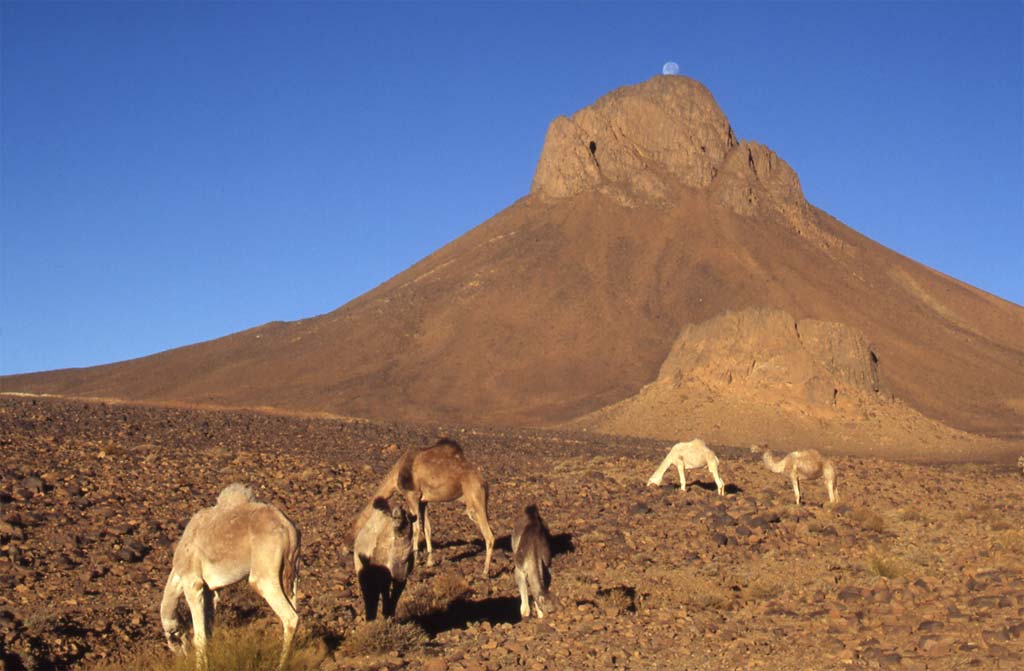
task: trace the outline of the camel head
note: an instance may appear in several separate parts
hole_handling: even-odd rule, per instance
[[[536,600],[539,610],[546,614],[556,611],[560,606],[558,598],[553,594],[545,590],[543,593],[536,597]]]
[[[751,453],[756,454],[760,454],[764,452],[765,448],[755,444],[751,444],[750,449]]]
[[[162,616],[161,621],[166,642],[172,653],[182,655],[186,654],[187,650],[187,641],[176,613],[169,616]]]
[[[391,515],[394,528],[396,535],[404,535],[405,529],[417,521],[417,517],[409,512],[402,506],[398,505],[391,510]]]

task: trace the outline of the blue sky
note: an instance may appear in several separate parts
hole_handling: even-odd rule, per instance
[[[274,320],[294,320],[331,311],[389,278],[527,194],[548,124],[557,114],[570,114],[616,87],[647,80],[669,60],[710,88],[739,137],[766,143],[797,170],[809,200],[864,234],[916,260],[1019,304],[1024,304],[1024,11],[1021,3],[344,4],[340,3],[2,3],[0,11],[0,374],[82,366],[133,358],[216,337]]]

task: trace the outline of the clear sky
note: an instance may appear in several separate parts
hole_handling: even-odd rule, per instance
[[[294,320],[335,310],[527,194],[548,124],[556,115],[572,113],[614,88],[647,80],[671,60],[711,90],[740,138],[766,143],[796,169],[809,200],[859,231],[911,258],[1007,299],[1024,305],[1024,11],[1021,3],[923,3],[429,4],[257,3],[4,3],[0,18],[0,374],[82,366],[128,359],[228,334],[274,320]]]

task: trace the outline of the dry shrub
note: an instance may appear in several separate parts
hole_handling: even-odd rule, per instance
[[[402,621],[424,617],[447,610],[450,605],[457,600],[466,596],[470,590],[468,583],[463,577],[454,573],[443,573],[428,581],[418,581],[410,588],[405,591],[398,605],[396,616]]]
[[[867,568],[870,573],[877,576],[887,578],[893,578],[902,575],[906,572],[906,568],[903,563],[896,559],[884,557],[877,554],[872,554],[868,559]]]
[[[902,521],[921,524],[928,524],[931,520],[918,507],[911,507],[902,510],[900,513],[900,518]]]
[[[886,523],[884,517],[877,512],[867,508],[857,508],[851,512],[850,517],[854,522],[864,530],[881,534],[886,533],[887,529]]]
[[[361,625],[345,639],[341,647],[341,652],[346,656],[379,655],[395,651],[407,651],[421,646],[429,640],[426,632],[417,624],[410,622],[399,622],[394,619],[381,618]]]
[[[596,605],[603,610],[608,610],[618,612],[636,612],[636,591],[633,587],[619,586],[603,589],[598,589],[596,593],[595,600]]]
[[[993,544],[997,550],[1011,554],[1015,557],[1019,557],[1024,556],[1024,531],[1016,529],[1007,529],[1001,531],[996,537]]]
[[[220,627],[214,631],[214,635],[207,645],[209,671],[272,671],[276,670],[281,648],[281,636],[269,636],[265,630],[259,627],[244,627],[240,628]],[[175,655],[163,646],[158,652],[152,650],[128,655],[121,661],[109,661],[100,666],[93,667],[92,671],[193,671],[195,664],[194,650],[185,655]],[[313,638],[300,632],[296,635],[285,671],[316,671],[327,656],[326,647],[322,640]]]
[[[690,573],[681,580],[677,582],[679,595],[685,605],[699,609],[722,609],[728,607],[731,599],[731,593],[729,589],[721,584],[721,579],[703,576],[695,573]]]
[[[781,595],[784,591],[784,587],[781,581],[776,578],[770,576],[766,576],[757,579],[746,588],[747,596],[752,599],[759,600],[767,600],[775,598]]]

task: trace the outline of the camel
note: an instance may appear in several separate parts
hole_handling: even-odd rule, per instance
[[[387,499],[398,490],[405,498],[409,512],[414,516],[413,531],[413,544],[414,560],[419,560],[419,537],[421,526],[424,532],[427,551],[427,566],[433,566],[431,527],[427,511],[427,503],[461,500],[465,502],[467,515],[478,527],[484,539],[486,547],[483,576],[488,577],[494,542],[494,536],[487,519],[488,488],[478,468],[468,462],[459,443],[443,437],[435,445],[406,451],[384,478],[373,497]],[[373,510],[372,502],[359,515],[353,527],[353,536],[363,527]]]
[[[715,481],[718,493],[721,497],[725,492],[725,485],[719,473],[719,460],[713,451],[700,439],[695,439],[689,442],[680,442],[673,445],[668,454],[648,481],[648,485],[660,487],[664,474],[674,464],[677,468],[680,480],[680,487],[684,492],[686,489],[686,468],[693,469],[707,467]]]
[[[385,618],[394,617],[397,604],[413,566],[412,517],[399,505],[392,509],[384,498],[376,498],[372,503],[372,512],[356,536],[354,543],[354,563],[364,600],[367,622],[376,619],[378,600],[382,601],[382,613]]]
[[[514,558],[514,574],[521,598],[520,612],[523,618],[529,617],[531,612],[530,597],[532,596],[538,619],[544,618],[545,612],[554,611],[557,602],[547,589],[550,579],[549,568],[551,560],[550,537],[548,530],[540,516],[536,505],[530,505],[525,509],[523,518],[514,531],[512,537],[512,546]]]
[[[1021,472],[1023,476],[1024,474],[1024,456],[1020,456],[1017,462],[1018,468]]]
[[[838,498],[835,468],[831,460],[825,458],[816,450],[804,450],[791,452],[781,459],[776,459],[770,450],[753,444],[750,449],[754,453],[762,453],[764,465],[773,472],[788,474],[791,480],[797,505],[801,505],[801,494],[799,486],[799,479],[811,480],[823,477],[828,491],[830,503],[838,503]]]
[[[174,652],[184,652],[184,644],[176,609],[179,598],[184,594],[192,618],[197,670],[205,670],[208,665],[206,649],[207,637],[212,630],[216,590],[248,578],[249,583],[266,601],[281,621],[284,639],[277,669],[284,669],[299,618],[295,610],[300,540],[299,531],[285,515],[274,506],[257,502],[251,490],[243,484],[233,483],[220,492],[215,506],[199,510],[189,521],[174,551],[171,571],[166,584],[160,609],[162,625],[168,645]]]

